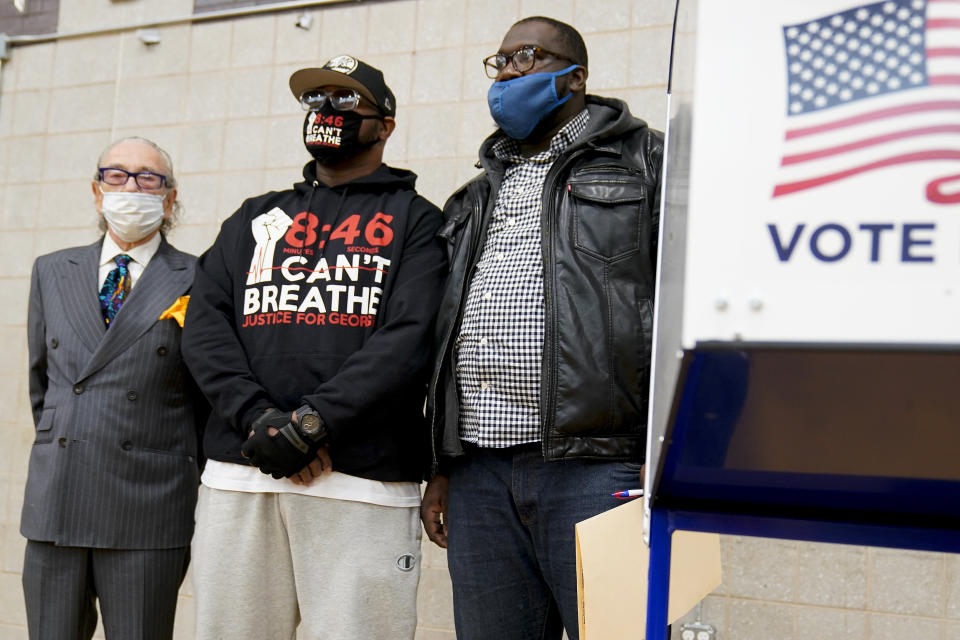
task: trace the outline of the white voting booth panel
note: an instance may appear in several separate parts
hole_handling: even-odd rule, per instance
[[[892,0],[873,2],[826,0],[679,0],[671,67],[671,91],[663,199],[648,458],[647,494],[654,493],[662,444],[683,383],[682,356],[706,344],[750,351],[772,345],[798,352],[808,370],[815,373],[819,363],[837,370],[833,356],[803,355],[804,349],[833,348],[888,354],[897,351],[955,352],[960,344],[960,2],[953,0]],[[829,432],[849,405],[870,396],[872,365],[855,353],[840,359],[862,386],[847,390],[817,374],[793,401],[825,398],[822,429]],[[947,425],[946,410],[933,404],[938,392],[930,383],[956,370],[955,360],[928,362],[921,358],[911,365],[923,376],[907,372],[880,381],[925,405],[911,423]],[[786,376],[748,394],[750,403],[788,391]],[[789,358],[759,361],[784,371],[796,363]],[[885,407],[869,407],[869,420],[882,420]],[[884,362],[885,372],[900,366],[894,355]],[[907,417],[912,409],[903,403],[891,409]],[[794,416],[769,411],[766,416],[786,421]]]
[[[960,468],[957,464],[960,362],[960,0],[678,0],[672,56],[649,426],[646,489],[651,550],[646,635],[651,640],[666,638],[671,535],[681,530],[960,552]]]
[[[945,201],[960,188],[960,3],[937,0],[900,0],[865,4],[832,0],[726,0],[698,3],[690,167],[682,343],[686,348],[705,340],[925,344],[960,343],[960,201]]]

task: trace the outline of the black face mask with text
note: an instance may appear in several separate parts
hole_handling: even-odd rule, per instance
[[[327,102],[317,111],[311,111],[305,116],[303,137],[305,148],[321,164],[337,164],[366,150],[378,142],[377,136],[370,142],[360,142],[360,129],[364,119],[372,119],[383,120],[381,115],[365,116],[352,111],[336,111]]]

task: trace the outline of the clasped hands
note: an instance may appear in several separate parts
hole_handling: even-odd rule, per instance
[[[283,412],[271,407],[253,421],[248,437],[241,447],[241,454],[262,472],[278,479],[282,477],[290,478],[294,483],[308,485],[317,477],[332,472],[332,464],[329,454],[329,449],[324,440],[314,441],[304,435],[297,426],[295,413]]]

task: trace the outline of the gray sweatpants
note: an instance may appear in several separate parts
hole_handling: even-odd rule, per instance
[[[251,493],[216,490],[201,485],[196,514],[196,531],[192,543],[193,575],[196,602],[197,640],[249,639],[350,640],[412,640],[416,625],[416,595],[420,571],[420,525],[417,507],[386,507],[372,504],[283,493]]]

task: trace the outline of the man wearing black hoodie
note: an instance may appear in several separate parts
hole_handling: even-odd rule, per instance
[[[437,322],[437,358],[428,396],[436,474],[426,488],[421,513],[429,538],[447,550],[458,639],[560,639],[564,627],[571,640],[578,637],[574,523],[616,506],[612,492],[637,487],[644,459],[663,136],[632,116],[623,101],[586,95],[587,53],[582,38],[572,26],[544,17],[522,19],[508,31],[498,52],[485,60],[488,77],[495,80],[488,93],[489,111],[500,128],[480,147],[482,174],[456,192],[445,205],[441,236],[449,242],[450,273]]]
[[[303,132],[304,144],[313,157],[294,188],[249,199],[224,223],[214,245],[200,258],[184,329],[184,358],[214,408],[203,442],[208,462],[202,478],[193,543],[198,639],[241,638],[413,638],[416,622],[415,598],[419,574],[419,489],[428,450],[423,412],[429,342],[445,269],[443,250],[434,237],[442,219],[437,208],[414,191],[415,174],[382,164],[383,147],[394,129],[395,100],[380,71],[352,57],[339,55],[320,68],[301,69],[290,77],[290,88],[307,112]]]

